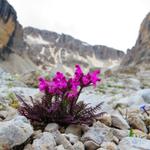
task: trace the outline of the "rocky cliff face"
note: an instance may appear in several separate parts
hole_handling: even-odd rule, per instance
[[[29,54],[31,58],[37,65],[42,64],[49,67],[50,66],[54,68],[55,67],[60,69],[60,65],[62,69],[63,68],[68,69],[78,63],[82,65],[87,68],[96,67],[104,67],[112,65],[118,62],[124,55],[124,53],[118,50],[104,46],[98,45],[93,46],[81,41],[74,38],[68,35],[62,34],[57,34],[57,33],[44,30],[41,30],[30,27],[28,27],[24,29],[24,38],[25,42],[29,45]]]
[[[12,6],[5,0],[0,0],[0,53],[1,57],[2,57],[6,56],[4,54],[11,52],[14,52],[21,55],[23,49],[24,51],[26,46],[24,41],[23,40],[23,29],[22,27],[17,20],[17,17],[16,12]]]
[[[15,30],[17,22],[17,18],[16,13],[12,6],[5,0],[0,0],[0,54],[1,56],[6,52],[10,51],[9,46],[11,45],[11,41],[13,37]]]
[[[8,0],[0,0],[0,67],[9,72],[16,73],[24,73],[35,69],[36,68],[35,66],[25,53],[27,53],[27,46],[23,39],[23,29],[22,27],[17,20],[17,17],[16,12],[12,6],[6,1]]]
[[[132,65],[139,65],[145,63],[147,64],[150,63],[150,14],[149,12],[145,18],[142,23],[139,31],[139,35],[136,42],[135,46],[130,50],[128,50],[127,55],[126,54],[121,64],[125,66]]]

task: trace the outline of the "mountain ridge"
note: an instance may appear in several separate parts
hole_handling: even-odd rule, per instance
[[[34,56],[39,57],[39,61],[43,59],[48,61],[52,61],[52,65],[60,64],[68,66],[77,64],[75,63],[80,63],[85,67],[92,67],[90,66],[97,67],[103,67],[103,65],[101,65],[102,61],[106,61],[109,60],[108,64],[113,62],[111,61],[120,61],[124,54],[124,52],[117,50],[116,49],[101,45],[91,45],[78,39],[76,39],[72,36],[64,34],[60,34],[46,30],[42,30],[35,28],[31,27],[27,27],[25,28],[24,29],[24,39],[29,46],[30,48],[29,47],[31,53],[35,53],[30,55],[31,57]],[[57,55],[56,57],[59,57],[60,60],[56,60],[53,56],[48,60],[46,59],[48,58],[43,57],[43,52],[41,51],[47,52],[48,56],[55,55]],[[31,59],[33,59],[35,63],[39,64],[43,63],[38,61],[35,57]],[[59,56],[57,54],[57,53],[61,53],[63,55]],[[77,56],[73,57],[74,53]],[[34,48],[35,49],[37,50],[35,52]],[[42,46],[44,49],[42,50]],[[38,54],[42,53],[42,55]],[[69,57],[71,57],[71,61],[70,59]],[[93,62],[91,62],[92,60],[93,58]],[[50,50],[51,54],[49,52]]]
[[[100,68],[107,67],[120,62],[125,53],[116,49],[101,45],[94,45],[94,46],[80,40],[76,39],[72,36],[64,34],[59,34],[55,32],[49,32],[51,31],[37,29],[32,27],[24,28],[22,26],[17,19],[17,14],[15,10],[9,3],[7,0],[0,0],[0,29],[6,28],[2,33],[1,31],[0,40],[0,57],[1,55],[0,62],[1,60],[0,66],[6,70],[10,72],[10,68],[15,68],[13,72],[17,72],[16,67],[11,64],[17,64],[13,62],[17,57],[20,61],[22,58],[22,63],[17,65],[19,72],[24,72],[24,66],[30,66],[25,70],[31,70],[36,68],[36,66],[43,68],[47,67],[60,69],[62,68],[66,68],[70,70],[77,63],[86,68],[89,69],[93,67],[98,67]],[[1,65],[6,63],[10,65]],[[28,61],[25,60],[30,60],[30,63],[27,63]],[[11,63],[9,61],[11,57]],[[63,70],[67,71],[66,69]]]

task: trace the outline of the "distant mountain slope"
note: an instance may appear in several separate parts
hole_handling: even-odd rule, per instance
[[[124,55],[124,52],[105,46],[97,45],[93,46],[81,41],[74,38],[68,35],[62,34],[58,34],[54,32],[43,30],[36,29],[32,27],[28,27],[24,29],[17,20],[17,14],[14,8],[9,4],[7,0],[0,0],[0,67],[8,71],[13,72],[17,72],[22,73],[36,69],[36,65],[45,68],[47,67],[51,69],[63,70],[69,72],[75,64],[79,64],[83,66],[87,69],[94,67],[105,67],[113,65],[119,62]]]
[[[83,42],[68,35],[64,34],[57,34],[57,33],[44,30],[40,30],[32,27],[28,27],[24,29],[24,40],[29,46],[29,53],[31,58],[35,63],[39,65],[40,64],[51,65],[52,67],[60,65],[69,68],[78,63],[88,68],[93,67],[104,67],[112,65],[117,62],[120,61],[124,54],[123,52],[106,46],[97,45],[93,46],[85,42]]]
[[[148,13],[146,17],[144,19],[142,23],[139,31],[139,35],[136,42],[135,46],[130,50],[128,52],[123,59],[121,63],[121,65],[126,66],[133,65],[150,64],[150,13]]]

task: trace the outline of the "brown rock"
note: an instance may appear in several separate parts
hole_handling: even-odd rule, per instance
[[[78,136],[79,137],[81,137],[82,129],[83,128],[79,125],[70,125],[66,128],[65,133],[67,134],[71,133]]]
[[[120,140],[125,137],[128,137],[129,135],[129,130],[121,130],[113,128],[112,129],[114,137],[115,136]]]
[[[103,123],[108,126],[111,126],[112,124],[112,120],[111,115],[106,113],[107,114],[102,115],[102,116],[97,118],[97,120]]]
[[[55,123],[50,123],[45,127],[45,131],[48,132],[53,132],[58,130],[59,129],[59,125]]]
[[[103,142],[101,145],[102,148],[109,150],[117,150],[117,147],[115,143],[111,142]]]
[[[134,135],[133,136],[141,138],[146,138],[147,136],[147,134],[137,129],[133,129],[133,133]]]
[[[86,149],[89,150],[95,150],[99,148],[101,146],[99,145],[93,141],[86,141],[84,144]]]
[[[143,120],[141,119],[139,115],[135,114],[131,114],[133,115],[129,115],[128,120],[131,127],[135,129],[138,129],[146,133],[147,133],[147,129],[145,124]]]

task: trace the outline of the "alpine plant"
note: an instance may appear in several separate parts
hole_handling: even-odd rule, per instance
[[[39,77],[39,90],[43,93],[43,97],[39,100],[33,100],[32,96],[31,98],[31,104],[27,103],[24,99],[17,95],[18,99],[22,102],[22,104],[19,109],[19,113],[27,118],[31,121],[33,125],[40,124],[45,125],[49,123],[53,122],[57,123],[61,125],[78,124],[86,124],[91,125],[94,119],[98,116],[102,114],[103,113],[97,113],[97,112],[101,107],[102,103],[99,103],[96,107],[92,107],[82,101],[78,101],[78,99],[83,89],[90,86],[96,86],[97,82],[101,81],[100,77],[99,79],[100,72],[99,70],[95,70],[95,71],[84,74],[80,66],[76,64],[75,68],[75,72],[73,76],[73,77],[67,79],[64,75],[63,73],[59,72],[56,73],[54,77],[50,80],[43,77]]]

